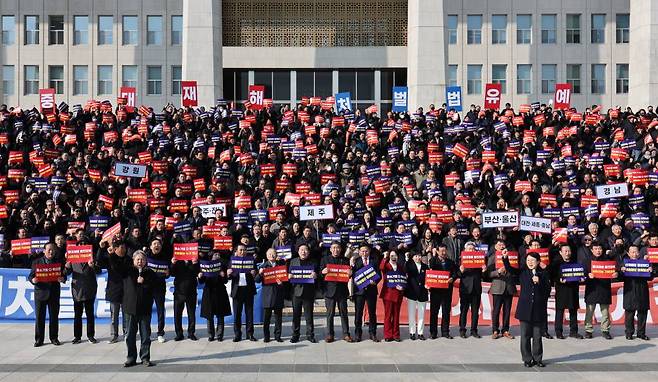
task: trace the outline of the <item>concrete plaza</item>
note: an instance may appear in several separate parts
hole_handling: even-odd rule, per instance
[[[412,341],[408,339],[406,327],[402,329],[403,343],[374,343],[369,340],[352,344],[339,341],[330,344],[324,343],[324,321],[316,319],[316,336],[320,343],[312,344],[303,340],[296,344],[289,343],[290,323],[286,317],[283,343],[263,343],[260,327],[255,331],[259,342],[232,342],[232,329],[227,326],[225,342],[208,342],[204,327],[197,330],[199,342],[171,340],[172,327],[168,325],[168,341],[163,344],[152,342],[152,361],[158,364],[150,369],[140,365],[124,370],[125,346],[122,342],[111,345],[106,343],[109,331],[106,324],[97,326],[97,337],[101,342],[95,345],[87,343],[71,345],[72,324],[69,320],[60,326],[60,348],[48,343],[40,348],[33,348],[33,324],[0,324],[0,381],[179,381],[183,380],[260,381],[358,381],[375,379],[379,382],[389,381],[476,380],[486,378],[487,382],[504,381],[550,380],[581,381],[658,380],[658,339],[658,326],[647,331],[652,341],[625,340],[622,327],[613,327],[615,338],[610,341],[597,337],[590,340],[544,340],[546,368],[525,369],[520,360],[518,340],[482,338]],[[481,335],[488,334],[488,328],[481,328]]]

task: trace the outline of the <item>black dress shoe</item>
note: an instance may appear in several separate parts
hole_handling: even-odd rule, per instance
[[[126,361],[123,365],[124,368],[126,368],[134,366],[137,364],[135,361]]]
[[[442,337],[448,339],[453,339],[454,337],[449,334],[443,334]]]
[[[566,338],[562,333],[558,333],[557,335],[556,333],[556,338],[562,340],[566,339]]]
[[[593,338],[593,334],[590,332],[586,332],[584,338],[587,339],[591,339]]]
[[[535,361],[535,365],[541,368],[545,367],[546,365],[541,361],[537,361],[536,363]]]
[[[416,335],[415,334],[411,334],[410,337],[411,340],[416,340]]]
[[[280,343],[283,342],[282,338],[281,337],[277,337],[276,336],[275,341]]]
[[[418,339],[422,341],[424,341],[427,339],[423,336],[425,335],[420,334],[422,335],[418,335]]]
[[[208,338],[208,342],[212,342],[215,341],[215,337],[213,336],[209,336]]]
[[[475,338],[481,338],[481,337],[478,333],[477,331],[471,331],[471,336]]]
[[[196,334],[190,334],[188,335],[188,339],[189,339],[193,341],[197,341],[199,339],[194,335]]]
[[[55,340],[51,340],[51,343],[56,346],[60,346],[61,344],[61,342],[57,339],[53,339]]]
[[[355,338],[354,342],[360,342],[362,341],[362,337],[361,335],[357,335]]]
[[[430,337],[432,339],[437,339],[438,336],[435,334],[431,334]]]
[[[524,366],[527,368],[529,368],[533,366],[532,363],[533,362],[524,362]]]
[[[290,343],[297,343],[299,342],[299,338],[297,337],[293,337],[290,339]]]
[[[34,345],[34,347],[39,347],[43,346],[43,342],[35,342]]]
[[[150,361],[151,360],[145,360],[147,361],[143,361],[142,364],[146,367],[152,367],[156,365],[156,364]]]
[[[269,337],[265,337],[264,339],[264,343],[269,343],[270,342],[270,338]]]
[[[547,339],[553,339],[553,335],[552,337],[548,332],[544,333],[543,332],[542,336]]]
[[[606,331],[602,333],[603,338],[605,338],[607,340],[612,340],[613,338],[610,333]]]
[[[73,344],[77,344],[81,343],[81,339],[79,338],[75,338],[70,342]]]
[[[395,338],[394,341],[396,342],[400,342],[403,341],[399,338]]]
[[[390,342],[395,341],[391,338],[385,338],[385,340],[384,338],[385,342]]]
[[[370,340],[374,342],[380,342],[380,341],[377,337],[376,335],[370,335]]]
[[[110,340],[108,342],[109,344],[113,344],[119,342],[118,337],[119,336],[112,336]]]
[[[175,336],[174,341],[181,341],[185,338],[184,337],[183,335],[176,335],[176,338]]]
[[[248,337],[247,335],[247,339],[250,341],[256,342],[257,340],[253,335],[249,335]]]
[[[637,338],[647,341],[651,340],[650,339],[648,336],[644,335],[638,335]]]
[[[463,333],[461,330],[459,335],[460,337],[466,339],[464,338],[468,338],[467,337],[465,330]]]
[[[89,343],[94,344],[98,343],[98,339],[97,341],[94,337],[89,337],[88,340]]]
[[[239,337],[234,337],[232,341],[235,342],[240,342],[241,340],[241,338]]]
[[[307,340],[312,343],[316,343],[318,342],[314,336],[309,336],[311,337],[307,337]]]
[[[626,339],[628,340],[632,340],[634,339],[633,335],[626,335]]]

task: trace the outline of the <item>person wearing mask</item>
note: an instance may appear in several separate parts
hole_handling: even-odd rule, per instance
[[[224,318],[232,314],[228,295],[225,285],[229,279],[226,276],[226,269],[223,266],[216,276],[206,276],[200,272],[198,276],[198,280],[203,286],[203,290],[200,315],[207,320],[208,341],[212,343],[215,339],[220,342],[223,341],[224,331]],[[220,256],[219,252],[213,252],[211,256],[211,260],[216,261],[220,261]],[[215,324],[215,318],[217,318],[216,327]]]
[[[585,282],[585,302],[586,306],[585,325],[585,338],[589,339],[593,338],[593,319],[596,306],[599,305],[601,313],[601,331],[602,337],[608,340],[613,339],[610,333],[611,319],[609,309],[612,302],[611,279],[607,279],[595,278],[592,272],[592,261],[599,261],[614,260],[604,253],[603,245],[595,241],[591,246],[591,255],[582,260],[581,263],[585,268],[585,272],[588,276]],[[611,277],[617,278],[618,275],[616,271]]]
[[[186,309],[188,319],[187,338],[193,341],[197,340],[195,333],[198,275],[199,271],[198,259],[184,261],[173,258],[172,261],[171,273],[174,278],[174,309],[175,341],[179,341],[184,340],[182,324],[182,318],[183,310]]]
[[[651,267],[651,274],[647,277],[632,277],[625,274],[626,268],[622,266],[621,271],[623,275],[624,288],[623,291],[623,301],[625,329],[626,340],[633,340],[635,332],[635,318],[637,314],[637,338],[647,341],[650,339],[646,334],[646,324],[650,303],[648,282],[652,280],[656,275],[656,267]],[[627,259],[636,260],[640,258],[640,252],[637,246],[631,245],[628,250]]]
[[[449,272],[448,288],[431,288],[429,292],[430,294],[430,337],[435,340],[438,336],[438,319],[439,309],[441,312],[441,336],[448,339],[454,338],[449,334],[450,319],[452,300],[453,283],[457,276],[457,268],[455,263],[447,257],[447,249],[445,245],[441,244],[433,252],[428,265],[430,270]]]
[[[313,311],[315,297],[317,278],[317,266],[310,257],[310,249],[306,244],[302,244],[298,249],[298,257],[293,258],[289,263],[289,280],[293,280],[293,275],[290,271],[292,267],[306,267],[310,266],[315,269],[310,276],[314,279],[313,283],[293,283],[292,298],[293,313],[292,326],[293,333],[290,342],[295,343],[299,342],[302,310],[303,309],[306,325],[306,337],[309,342],[316,343],[314,332]]]
[[[123,276],[124,286],[123,305],[127,320],[128,330],[126,335],[127,357],[124,367],[131,367],[137,364],[136,336],[138,329],[141,341],[139,352],[141,363],[145,366],[150,367],[156,365],[150,361],[151,329],[150,325],[153,299],[152,284],[157,277],[153,271],[146,267],[147,257],[143,251],[139,250],[133,253],[132,265],[129,260],[124,260],[125,254],[118,252],[110,255],[110,262],[112,267]]]
[[[398,263],[398,257],[395,251],[383,252],[383,258],[380,264],[379,268],[383,275],[384,279],[380,296],[384,305],[384,341],[389,342],[396,341],[401,342],[400,333],[400,310],[404,294],[404,288],[400,285],[396,285],[394,288],[387,286],[386,275],[392,272],[402,272],[402,268]]]
[[[561,275],[561,268],[563,264],[572,265],[578,265],[571,257],[571,247],[567,244],[562,244],[559,249],[559,255],[554,258],[550,265],[550,270],[551,278],[555,283],[555,306],[556,310],[555,317],[555,331],[557,339],[564,339],[563,330],[564,310],[569,310],[570,322],[569,328],[570,332],[569,337],[580,339],[584,337],[578,333],[577,311],[579,307],[579,282],[575,281],[567,282]],[[586,281],[584,277],[580,281]]]
[[[286,285],[282,281],[277,279],[275,284],[262,284],[261,295],[263,311],[263,324],[264,342],[268,343],[271,339],[270,324],[273,314],[275,319],[274,328],[274,339],[278,342],[283,342],[281,337],[282,331],[282,315],[284,304],[285,289]],[[258,266],[258,273],[254,280],[257,282],[263,282],[264,277],[263,275],[266,269],[278,266],[284,265],[284,262],[277,261],[277,252],[272,248],[266,249],[266,260]]]
[[[519,320],[521,337],[520,342],[520,349],[525,368],[535,366],[544,367],[543,358],[542,329],[547,313],[547,303],[551,289],[549,274],[539,267],[540,257],[537,253],[529,253],[526,259],[526,267],[522,269],[512,267],[509,261],[508,253],[504,252],[502,257],[505,269],[510,273],[518,275],[521,288],[515,318]]]
[[[324,341],[329,343],[333,342],[335,337],[334,322],[336,307],[338,307],[341,322],[343,339],[347,342],[352,342],[352,338],[350,334],[347,304],[347,299],[349,294],[348,287],[346,282],[329,281],[325,280],[323,284],[326,311],[326,322],[328,333]],[[340,242],[333,242],[330,247],[330,254],[322,258],[320,266],[322,280],[328,273],[327,265],[329,264],[349,266],[349,260],[344,256]],[[351,277],[351,268],[348,273]]]
[[[405,272],[407,276],[407,286],[405,289],[404,294],[407,299],[408,307],[409,330],[411,340],[425,340],[424,333],[424,318],[426,305],[428,298],[428,292],[425,286],[425,275],[428,268],[427,264],[421,263],[421,253],[417,252],[412,252],[410,256],[412,260],[405,263]]]
[[[231,281],[231,296],[233,300],[234,334],[233,342],[238,342],[242,340],[242,312],[245,311],[246,323],[246,338],[251,341],[257,341],[254,335],[253,313],[254,301],[254,297],[257,293],[254,278],[256,274],[256,270],[255,266],[247,272],[235,272],[230,262],[227,274]],[[235,256],[242,258],[246,257],[246,247],[241,244],[236,247]]]
[[[355,309],[355,342],[360,342],[362,339],[362,329],[364,310],[366,304],[368,305],[369,323],[369,329],[370,339],[374,342],[379,342],[377,335],[377,322],[376,311],[378,291],[376,283],[372,283],[360,290],[356,286],[354,291]],[[371,254],[371,248],[367,245],[363,244],[359,248],[358,252],[359,256],[350,258],[350,264],[352,267],[352,275],[356,274],[361,268],[372,266],[378,274],[380,271],[377,266],[377,261],[375,256]]]
[[[55,258],[55,244],[49,243],[44,246],[44,256],[32,262],[32,267],[28,279],[34,286],[34,291],[35,313],[36,318],[35,325],[35,340],[34,347],[40,347],[44,344],[46,310],[47,308],[49,319],[49,335],[51,343],[56,346],[62,345],[58,339],[59,325],[59,315],[61,288],[60,284],[66,281],[64,274],[64,263],[57,263],[58,259]],[[45,282],[39,281],[36,275],[37,264],[59,264],[61,275],[57,281]]]
[[[81,342],[82,330],[82,315],[84,310],[87,323],[87,338],[90,343],[95,344],[98,342],[95,338],[95,316],[94,307],[97,291],[97,275],[101,270],[92,256],[88,262],[84,263],[72,263],[68,261],[65,264],[65,275],[72,275],[71,289],[74,305],[74,338],[71,344],[77,344]]]

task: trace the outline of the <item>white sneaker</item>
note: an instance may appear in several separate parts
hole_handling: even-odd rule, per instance
[[[165,343],[166,341],[164,337],[165,336],[158,336],[157,341],[160,343]]]

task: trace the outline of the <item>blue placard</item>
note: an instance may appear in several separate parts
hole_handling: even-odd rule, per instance
[[[290,276],[289,282],[292,284],[312,284],[316,281],[312,276],[315,269],[313,265],[307,266],[290,266],[288,271],[291,277]]]
[[[629,277],[646,278],[650,278],[651,276],[652,267],[650,261],[646,259],[632,259],[628,258],[624,260],[624,276]]]
[[[42,236],[44,237],[32,237],[31,240],[31,253],[39,253],[44,251],[45,249],[45,245],[49,243],[51,239],[47,236]]]
[[[104,230],[108,228],[110,219],[108,216],[90,216],[89,219],[89,231],[93,231],[97,229]]]
[[[393,100],[392,111],[395,112],[403,112],[408,111],[408,87],[402,86],[392,87]]]
[[[363,290],[370,285],[375,285],[379,281],[381,277],[375,270],[371,263],[367,266],[363,267],[354,273],[353,279],[355,284],[359,290]]]
[[[395,288],[398,286],[405,288],[407,284],[407,280],[406,275],[405,276],[402,272],[396,271],[392,271],[394,272],[388,272],[386,275],[386,286],[390,288]]]
[[[254,257],[248,256],[241,257],[237,256],[230,257],[231,263],[231,268],[233,272],[242,273],[247,273],[254,269]]]
[[[290,245],[286,246],[277,246],[274,248],[276,252],[277,256],[278,259],[282,259],[287,260],[291,259],[292,255],[292,249]]]
[[[585,273],[584,266],[580,264],[574,263],[566,263],[561,265],[560,270],[560,277],[566,282],[579,282],[585,277]]]
[[[200,263],[200,269],[203,276],[208,277],[218,277],[221,270],[221,260],[200,260],[199,265]]]
[[[448,110],[453,109],[458,112],[462,112],[462,91],[460,86],[446,87],[446,102]]]
[[[337,113],[340,113],[344,111],[351,111],[352,109],[351,98],[351,93],[349,92],[342,92],[336,94],[335,97],[336,109]]]
[[[341,237],[340,233],[332,233],[334,234],[328,233],[324,233],[322,236],[322,247],[326,248],[330,248],[333,242],[335,241],[340,243],[341,241]]]
[[[147,258],[147,267],[154,271],[158,276],[162,277],[166,277],[168,272],[169,272],[169,266],[170,262],[162,260],[153,259],[151,258]]]

